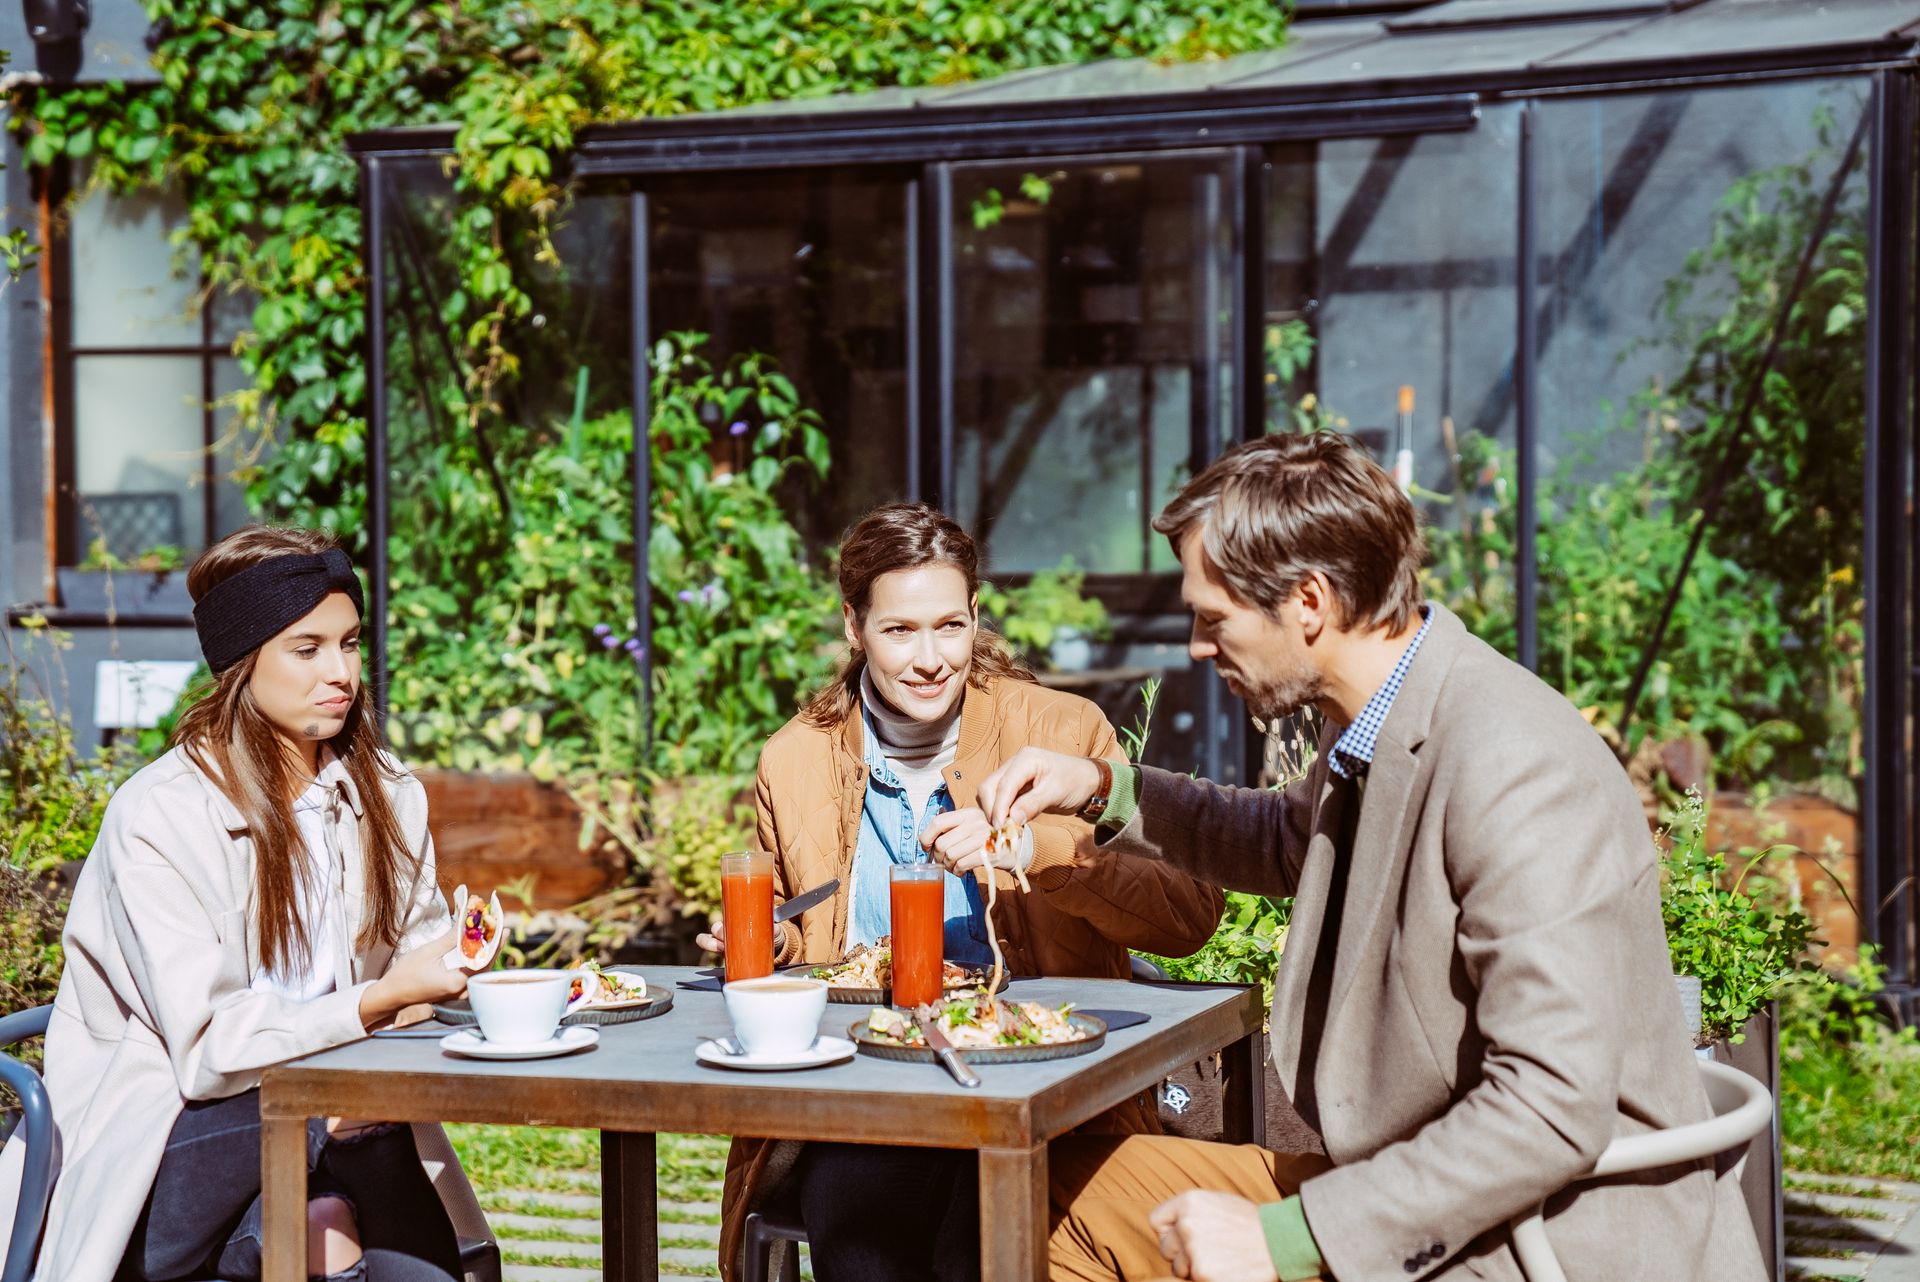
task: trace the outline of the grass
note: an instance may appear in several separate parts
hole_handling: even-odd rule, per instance
[[[1795,1040],[1782,1048],[1781,1079],[1784,1158],[1788,1166],[1821,1174],[1920,1181],[1920,1062],[1920,1046],[1889,1040],[1876,1044],[1849,1046]],[[1859,1197],[1881,1197],[1881,1190],[1828,1182],[1819,1188],[1806,1181],[1792,1185],[1807,1191]]]
[[[488,1196],[524,1191],[596,1193],[600,1158],[599,1132],[553,1128],[454,1124],[446,1128],[472,1184]],[[707,1201],[724,1172],[728,1140],[724,1137],[665,1134],[658,1137],[657,1152],[660,1194],[664,1201]],[[523,1202],[508,1206],[489,1200],[489,1208],[529,1214],[555,1215],[554,1208],[537,1209]]]

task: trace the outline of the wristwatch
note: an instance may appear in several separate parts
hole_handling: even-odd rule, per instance
[[[1112,790],[1113,773],[1111,764],[1103,758],[1090,758],[1099,771],[1099,782],[1093,795],[1078,813],[1078,818],[1091,824],[1097,824],[1107,808]]]

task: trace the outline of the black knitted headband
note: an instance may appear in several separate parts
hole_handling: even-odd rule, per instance
[[[218,675],[314,609],[334,590],[346,592],[364,617],[365,609],[361,586],[346,552],[336,548],[319,555],[289,554],[256,564],[217,584],[194,603],[193,612],[201,649],[212,672]]]

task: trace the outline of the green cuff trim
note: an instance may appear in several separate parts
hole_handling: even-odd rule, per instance
[[[1097,825],[1101,829],[1117,832],[1125,827],[1137,811],[1140,788],[1140,772],[1138,767],[1122,761],[1112,761],[1111,765],[1113,774],[1107,805]]]
[[[1324,1272],[1324,1262],[1306,1219],[1301,1198],[1296,1194],[1276,1203],[1260,1205],[1258,1212],[1264,1230],[1271,1259],[1280,1282],[1303,1282],[1321,1277]]]

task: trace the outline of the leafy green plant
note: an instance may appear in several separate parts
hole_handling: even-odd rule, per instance
[[[62,960],[61,935],[67,903],[55,874],[65,865],[83,859],[92,847],[111,793],[136,765],[125,752],[81,750],[68,717],[59,708],[65,690],[57,655],[72,642],[37,615],[20,621],[28,640],[18,649],[7,631],[5,675],[0,675],[0,1009],[15,1010],[50,1001],[57,989]]]
[[[548,317],[533,304],[541,276],[556,266],[550,226],[568,210],[564,157],[587,124],[885,87],[953,84],[1031,67],[1126,55],[1195,60],[1280,45],[1287,27],[1284,9],[1261,0],[1020,0],[990,5],[971,0],[847,0],[631,4],[616,0],[496,0],[425,6],[393,0],[263,7],[244,0],[152,0],[159,84],[102,83],[21,93],[13,116],[31,164],[86,160],[96,182],[120,191],[159,186],[180,192],[189,208],[181,265],[204,268],[214,292],[244,290],[257,302],[237,352],[251,385],[228,400],[242,427],[276,444],[247,468],[250,502],[259,513],[364,537],[367,385],[362,359],[367,298],[357,166],[343,143],[354,132],[446,121],[457,126],[456,201],[448,213],[455,285],[404,339],[447,349],[456,374],[443,391],[469,434],[516,431],[513,396]]]
[[[1770,1003],[1792,979],[1818,969],[1805,955],[1812,938],[1812,924],[1797,908],[1771,908],[1743,890],[1746,875],[1767,852],[1751,855],[1729,880],[1725,853],[1709,849],[1706,839],[1707,811],[1700,795],[1690,792],[1665,836],[1661,907],[1674,973],[1699,978],[1702,986],[1701,1040],[1742,1040],[1745,1023]]]
[[[1852,729],[1834,709],[1776,590],[1770,590],[1746,568],[1707,548],[1687,580],[1635,720],[1634,744],[1650,736],[1656,743],[1697,733],[1708,741],[1724,781],[1750,784],[1781,767],[1814,777],[1845,753]],[[1649,437],[1649,455],[1656,460],[1600,480],[1589,480],[1583,458],[1569,457],[1540,482],[1537,557],[1539,672],[1611,736],[1622,718],[1619,703],[1690,531],[1674,514],[1679,504],[1670,470],[1658,465],[1658,439]],[[1453,494],[1422,496],[1459,512],[1431,522],[1424,590],[1459,615],[1471,631],[1510,654],[1515,648],[1515,489],[1512,451],[1474,433],[1462,439]],[[1812,740],[1796,760],[1785,752],[1805,740]]]
[[[1042,667],[1048,666],[1048,652],[1057,639],[1070,632],[1096,639],[1108,637],[1111,630],[1107,609],[1099,599],[1083,595],[1084,575],[1069,556],[1053,569],[1036,572],[1020,585],[1004,588],[983,581],[979,595],[979,608],[1017,651]]]
[[[126,571],[157,574],[184,569],[187,563],[185,551],[175,544],[155,544],[144,549],[130,559],[122,559],[110,551],[104,538],[96,538],[90,543],[88,554],[76,568],[83,570]]]
[[[1284,949],[1293,900],[1228,891],[1225,914],[1211,939],[1198,951],[1186,958],[1149,957],[1175,980],[1261,984],[1266,1005],[1271,1006],[1275,972]]]

